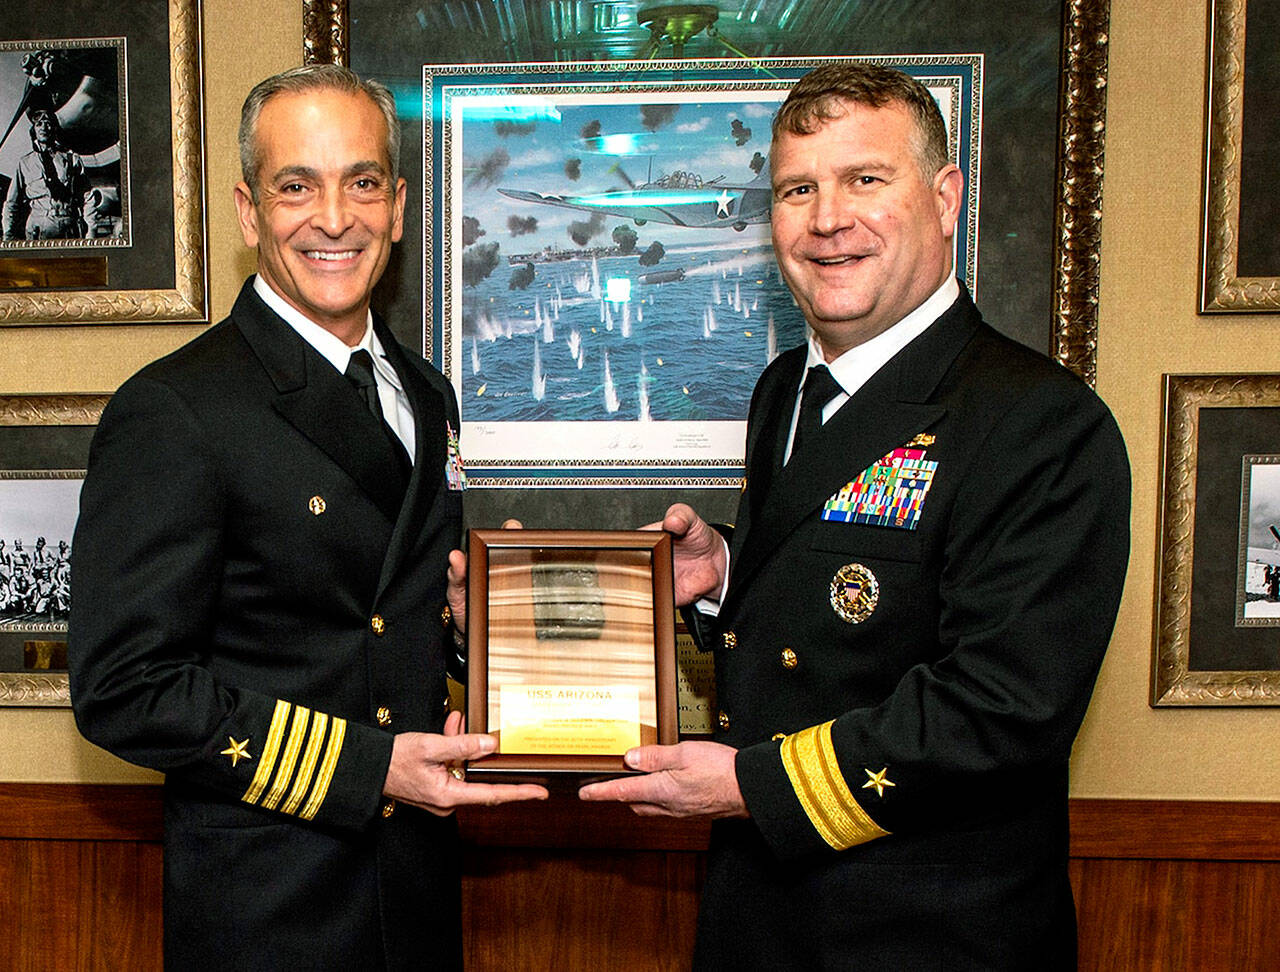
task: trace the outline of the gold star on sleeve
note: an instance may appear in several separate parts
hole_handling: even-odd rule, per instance
[[[253,758],[247,750],[249,739],[242,741],[238,741],[229,736],[229,747],[221,751],[221,755],[229,756],[231,760],[233,768],[237,765],[240,759],[251,760]]]
[[[874,773],[869,769],[863,769],[869,779],[862,785],[862,789],[875,788],[878,797],[883,797],[884,787],[895,787],[897,785],[886,778],[887,771],[887,767],[883,767],[878,773]]]

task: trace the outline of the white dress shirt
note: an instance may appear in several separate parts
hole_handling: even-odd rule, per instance
[[[255,275],[253,286],[259,297],[340,373],[345,374],[352,352],[359,347],[367,350],[372,358],[375,381],[384,419],[408,452],[411,462],[415,457],[415,427],[413,413],[399,377],[386,357],[384,349],[373,329],[371,312],[367,314],[365,332],[356,347],[349,347],[331,332],[312,321],[288,303],[267,284],[260,275]]]

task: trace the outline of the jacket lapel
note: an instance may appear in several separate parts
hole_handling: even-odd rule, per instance
[[[260,300],[247,281],[231,313],[234,321],[276,386],[278,395],[273,404],[278,413],[349,475],[376,504],[387,520],[394,523],[399,515],[406,481],[388,440],[349,382]]]
[[[406,495],[388,550],[379,584],[380,593],[395,574],[418,536],[439,490],[446,461],[445,411],[443,399],[422,374],[420,368],[407,358],[402,347],[380,318],[374,314],[374,326],[387,357],[399,376],[414,416],[415,440],[415,457]]]
[[[803,521],[817,515],[829,497],[877,460],[936,423],[945,413],[945,408],[931,400],[937,386],[979,324],[981,319],[964,289],[950,309],[877,372],[824,426],[822,435],[806,455],[797,455],[773,475],[758,515],[752,517],[746,536],[735,547],[725,608],[732,604],[750,579]],[[791,404],[800,372],[792,368]],[[783,446],[775,450],[779,463],[785,443],[785,427],[782,433]],[[776,398],[786,398],[785,390],[779,389]],[[774,411],[790,413],[781,406]]]

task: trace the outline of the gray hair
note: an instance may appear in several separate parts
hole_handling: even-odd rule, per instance
[[[782,132],[798,135],[812,134],[823,124],[840,116],[844,105],[850,103],[878,109],[890,104],[902,104],[915,121],[913,146],[919,168],[928,183],[950,161],[946,128],[936,101],[923,84],[906,73],[869,62],[826,63],[798,79],[774,117],[772,132],[775,139]]]
[[[242,107],[238,141],[243,180],[249,186],[254,202],[258,201],[259,178],[261,161],[256,138],[258,121],[263,107],[269,99],[278,94],[330,90],[353,94],[362,93],[371,99],[383,115],[387,129],[386,150],[391,169],[391,184],[393,188],[398,183],[401,134],[394,96],[387,87],[376,81],[361,78],[348,68],[334,64],[311,64],[291,69],[263,80],[252,89]]]

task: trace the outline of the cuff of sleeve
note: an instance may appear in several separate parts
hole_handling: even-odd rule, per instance
[[[243,802],[310,821],[350,827],[363,825],[375,817],[391,756],[392,736],[379,730],[278,699],[253,777],[241,798]]]
[[[780,859],[825,849],[843,850],[887,835],[855,799],[839,768],[831,740],[831,722],[784,737],[780,743],[770,742],[740,750],[736,759],[736,774],[746,805],[767,843]]]

